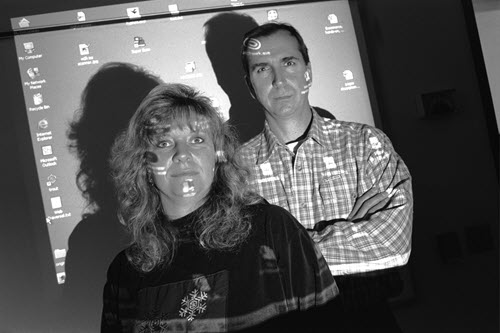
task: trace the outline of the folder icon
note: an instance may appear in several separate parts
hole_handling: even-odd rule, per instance
[[[66,257],[66,249],[55,249],[54,251],[54,255],[55,259],[58,259]]]

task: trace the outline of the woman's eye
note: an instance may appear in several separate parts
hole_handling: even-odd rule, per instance
[[[171,146],[170,142],[168,141],[160,141],[155,145],[159,148],[166,148]]]
[[[205,140],[204,139],[200,137],[197,137],[193,139],[193,143],[200,144],[198,143],[203,143]]]

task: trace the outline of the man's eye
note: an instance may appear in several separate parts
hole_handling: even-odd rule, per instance
[[[295,62],[290,60],[289,62],[288,60],[285,64],[285,66],[291,66],[295,65]]]
[[[266,67],[261,67],[257,68],[256,72],[259,73],[266,71],[267,71],[268,68]]]

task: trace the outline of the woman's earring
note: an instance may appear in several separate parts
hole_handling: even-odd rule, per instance
[[[227,160],[225,156],[224,151],[218,150],[216,152],[216,158],[217,162],[222,163],[227,162]]]

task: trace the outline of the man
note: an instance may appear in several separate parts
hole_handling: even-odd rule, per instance
[[[307,48],[300,34],[290,25],[278,23],[267,23],[246,33],[242,50],[242,60],[248,86],[252,95],[263,106],[266,120],[264,130],[241,147],[241,156],[253,173],[249,183],[266,199],[289,210],[310,232],[311,236],[319,247],[338,283],[343,300],[342,307],[345,328],[349,331],[400,331],[387,302],[387,292],[381,289],[388,284],[379,282],[371,272],[401,266],[407,263],[411,249],[412,212],[413,206],[410,174],[404,163],[394,150],[390,141],[380,130],[363,124],[345,122],[321,117],[310,105],[308,95],[313,79]]]

